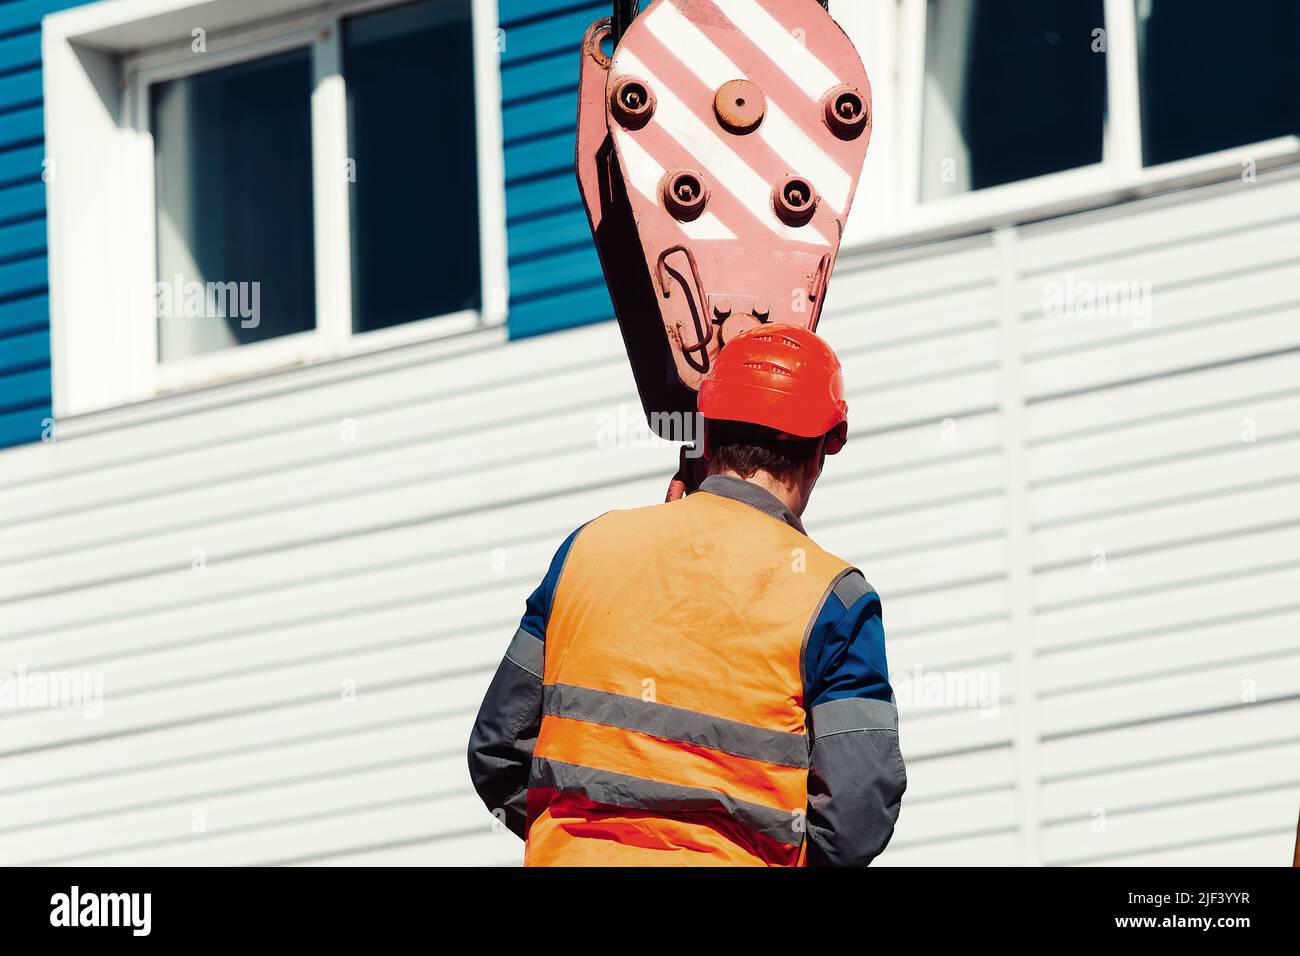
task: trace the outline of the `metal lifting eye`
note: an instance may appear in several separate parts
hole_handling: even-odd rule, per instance
[[[777,215],[786,225],[799,226],[806,224],[812,217],[819,202],[819,198],[810,183],[804,178],[797,176],[788,176],[773,189],[773,205]]]

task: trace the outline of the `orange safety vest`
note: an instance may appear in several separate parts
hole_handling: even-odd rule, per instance
[[[809,756],[802,659],[809,630],[833,586],[852,568],[788,525],[732,498],[701,492],[671,503],[605,514],[577,534],[561,573],[545,634],[542,718],[530,773],[525,865],[795,865],[802,861]]]

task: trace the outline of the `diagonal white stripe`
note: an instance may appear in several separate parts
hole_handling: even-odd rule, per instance
[[[830,90],[843,82],[775,19],[767,11],[757,0],[716,0],[715,6],[739,29],[748,35],[759,48],[765,51],[782,70],[814,101],[819,101]]]
[[[650,83],[655,92],[657,104],[652,120],[710,172],[715,186],[730,192],[765,225],[775,234],[790,241],[825,246],[831,245],[812,225],[788,227],[777,218],[771,206],[772,184],[768,184],[679,99],[630,50],[622,49],[616,53],[614,67],[617,72],[633,74]]]
[[[789,165],[789,171],[807,177],[836,213],[842,213],[848,206],[853,179],[827,154],[767,95],[767,116],[758,132],[763,141]],[[715,90],[730,79],[748,78],[702,31],[667,0],[661,0],[645,18],[648,28],[681,63],[692,72],[709,88]]]
[[[665,170],[633,137],[619,129],[616,134],[621,157],[624,163],[624,171],[635,189],[656,205],[661,205],[658,187]],[[695,220],[677,223],[689,238],[701,240],[734,240],[736,236],[714,213],[706,211]]]

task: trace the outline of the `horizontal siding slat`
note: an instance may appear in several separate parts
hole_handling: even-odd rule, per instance
[[[610,16],[610,6],[605,3],[589,3],[581,6],[566,5],[545,18],[536,18],[533,9],[527,15],[533,19],[507,16],[503,11],[501,19],[505,33],[506,44],[502,59],[504,73],[516,62],[562,51],[572,51],[572,73],[577,76],[579,51],[582,39],[588,26],[597,19]]]
[[[1080,733],[1091,728],[1159,719],[1198,709],[1226,708],[1254,702],[1249,695],[1255,693],[1260,701],[1279,700],[1300,695],[1300,649],[1294,649],[1293,653],[1264,662],[1244,660],[1231,662],[1191,673],[1152,677],[1136,682],[1082,689],[1039,700],[1042,733],[1049,736],[1061,733]],[[1295,773],[1300,779],[1300,766]]]
[[[0,338],[46,328],[48,324],[48,295],[42,294],[0,303]],[[43,221],[39,227],[44,231]]]
[[[522,181],[554,176],[566,175],[573,180],[574,144],[574,133],[571,128],[561,133],[532,140],[506,148],[504,156],[505,173],[507,189]]]
[[[1125,635],[1185,627],[1191,628],[1204,624],[1207,607],[1219,618],[1227,619],[1290,606],[1300,582],[1300,565],[1275,570],[1257,569],[1241,575],[1222,574],[1215,580],[1204,581],[1199,574],[1185,585],[1082,603],[1058,610],[1036,612],[1035,642],[1042,650],[1070,643],[1098,642],[1119,638]],[[1063,573],[1083,575],[1091,572],[1084,564],[1078,569]]]
[[[591,235],[589,226],[584,213],[570,209],[562,212],[510,226],[510,254],[513,262],[541,258],[557,250],[585,248],[596,254],[591,244]]]
[[[1016,257],[1022,274],[1035,275],[1058,269],[1068,269],[1084,262],[1126,260],[1129,256],[1148,254],[1154,245],[1179,246],[1196,237],[1232,232],[1244,236],[1281,215],[1290,218],[1300,206],[1300,179],[1262,179],[1250,184],[1236,179],[1198,191],[1194,201],[1131,203],[1022,228]]]
[[[42,255],[30,258],[0,265],[0,297],[11,298],[27,296],[44,291],[47,287],[48,275],[46,258]]]
[[[44,140],[44,107],[39,105],[15,110],[7,113],[0,114],[0,143],[11,144],[25,144]]]
[[[45,184],[38,180],[33,183],[0,188],[0,224],[42,216],[45,214]]]
[[[524,301],[559,288],[581,287],[594,288],[601,284],[603,275],[599,258],[594,248],[589,245],[573,251],[553,254],[524,265],[516,265],[511,271],[511,296],[516,301]]]
[[[1145,422],[1167,422],[1202,409],[1255,401],[1258,397],[1294,390],[1300,378],[1300,352],[1249,360],[1245,363],[1214,367],[1165,379],[1141,382],[1029,405],[1027,409],[1027,440],[1031,448],[1055,441],[1068,440],[1083,433],[1113,430]]]
[[[0,377],[13,372],[28,370],[34,367],[48,367],[49,359],[49,333],[45,331],[37,331],[0,339]]]
[[[0,111],[10,111],[17,108],[28,107],[41,102],[43,93],[41,72],[38,68],[0,75]]]
[[[527,21],[552,16],[582,4],[582,0],[499,0],[499,19],[502,24],[508,26],[520,21]]]
[[[52,417],[51,404],[47,398],[43,403],[39,400],[29,408],[11,412],[0,412],[0,449],[6,446],[39,441],[45,427],[44,422]],[[4,464],[0,462],[0,477],[4,476]]]
[[[1201,714],[1189,714],[1143,725],[1113,729],[1044,741],[1040,746],[1040,775],[1045,784],[1130,768],[1197,759],[1209,753],[1229,752],[1288,739],[1300,725],[1300,699],[1280,703],[1242,704],[1233,708]]]
[[[6,260],[27,259],[38,256],[43,260],[46,249],[46,224],[44,218],[0,227],[0,247]],[[0,304],[0,338],[12,320],[8,317],[15,311],[26,309],[27,314],[22,321],[43,326],[48,325],[48,297],[41,295],[39,302],[32,302],[34,295],[16,304],[12,301]]]
[[[8,413],[41,407],[43,403],[48,404],[50,397],[50,379],[48,368],[7,374],[0,383],[0,413]]]
[[[1288,307],[1251,317],[1199,327],[1185,328],[1147,340],[1136,338],[1111,347],[1103,362],[1093,353],[1073,353],[1025,365],[1025,384],[1028,394],[1036,398],[1075,390],[1095,388],[1140,377],[1179,374],[1182,369],[1220,362],[1225,360],[1300,348],[1300,309]]]
[[[1060,439],[1027,451],[1031,487],[1064,483],[1073,477],[1138,467],[1165,459],[1212,455],[1218,450],[1230,455],[1228,448],[1250,451],[1246,445],[1276,441],[1294,431],[1300,423],[1300,380],[1269,382],[1251,374],[1251,391],[1264,396],[1283,392],[1281,397],[1238,397],[1216,393],[1220,401],[1208,411],[1198,411],[1194,405],[1179,416],[1131,424],[1116,421],[1108,431]]]
[[[9,185],[39,180],[45,170],[42,162],[46,159],[43,145],[6,149],[0,153],[0,185]],[[0,249],[5,258],[9,258],[22,251],[9,242],[4,242]],[[38,223],[41,233],[41,249],[44,245],[44,219]]]
[[[8,36],[0,37],[0,71],[8,73],[26,69],[37,69],[41,68],[40,32],[34,24],[31,30]]]
[[[1045,828],[1044,835],[1046,860],[1055,863],[1076,863],[1094,860],[1098,861],[1224,838],[1271,828],[1281,832],[1294,832],[1297,786],[1282,790],[1194,802],[1190,804],[1141,812],[1107,815],[1103,832],[1095,831],[1090,821]]]
[[[571,291],[562,291],[555,294],[536,298],[511,307],[510,327],[511,337],[518,338],[558,331],[574,326],[604,321],[613,317],[613,311],[606,288],[602,285]]]
[[[893,845],[872,864],[875,866],[949,867],[954,866],[988,867],[1013,866],[1017,863],[1017,836],[1013,830],[994,834],[970,836],[962,839],[931,842],[920,842],[910,845]]]
[[[579,216],[584,222],[586,215],[582,204],[575,177],[571,170],[563,170],[544,178],[507,186],[506,197],[510,229],[517,228],[518,224],[543,216],[566,214]]]
[[[46,15],[77,6],[87,0],[15,0],[0,7],[0,35],[26,30],[39,28],[41,19]]]
[[[513,125],[534,101],[553,96],[558,99],[537,112],[535,121],[554,125],[575,123],[580,62],[580,54],[576,45],[571,49],[564,49],[553,55],[515,64],[501,72],[502,98],[504,106],[511,110],[509,116],[510,124],[503,126],[508,140],[520,135]],[[568,118],[560,109],[560,99],[567,93],[569,97]]]
[[[1300,782],[1300,727],[1296,742],[1154,766],[1122,770],[1076,780],[1051,784],[1043,787],[1042,812],[1050,822],[1090,819],[1093,810],[1100,809],[1108,813],[1131,812],[1150,803],[1156,794],[1176,794],[1186,802],[1211,799],[1226,792],[1276,787]]]

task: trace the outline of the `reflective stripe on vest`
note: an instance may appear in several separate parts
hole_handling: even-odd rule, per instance
[[[803,841],[808,759],[801,656],[808,629],[831,589],[849,567],[785,524],[731,499],[700,493],[670,504],[605,515],[586,526],[570,550],[548,624],[545,647],[543,717],[530,778],[527,864],[795,864]]]

